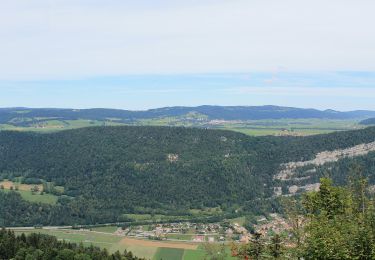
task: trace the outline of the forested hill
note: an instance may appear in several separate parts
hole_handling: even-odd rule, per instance
[[[295,119],[313,118],[324,119],[353,119],[375,117],[375,111],[368,111],[362,110],[346,112],[341,112],[333,110],[327,110],[305,109],[289,107],[269,106],[199,106],[197,107],[170,107],[146,110],[144,111],[136,111],[113,109],[72,109],[42,108],[38,109],[32,108],[0,108],[0,124],[8,124],[22,126],[50,120],[77,120],[79,119],[103,121],[108,120],[124,123],[136,120],[161,118],[172,117],[179,117],[194,114],[209,120],[250,120],[273,119],[280,119],[284,118]]]
[[[317,152],[349,147],[363,143],[373,142],[375,138],[375,128],[306,137],[252,137],[229,131],[185,128],[120,126],[122,127],[92,127],[47,134],[41,134],[6,131],[0,132],[0,171],[2,179],[14,179],[21,176],[24,180],[39,180],[48,183],[49,192],[60,195],[56,205],[37,205],[27,203],[14,193],[0,193],[0,221],[8,225],[17,225],[41,223],[48,224],[95,223],[121,221],[124,213],[146,213],[185,214],[191,209],[202,209],[206,207],[219,207],[224,211],[231,210],[247,203],[251,206],[258,199],[271,197],[273,193],[273,177],[279,169],[280,163],[311,159]],[[58,192],[53,189],[53,185],[64,187]]]
[[[368,119],[362,120],[360,123],[360,124],[365,125],[375,125],[375,118],[370,118]]]

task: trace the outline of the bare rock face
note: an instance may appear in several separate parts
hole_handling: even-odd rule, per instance
[[[354,146],[349,148],[338,150],[328,151],[324,151],[317,154],[314,159],[306,161],[291,162],[279,165],[281,169],[274,177],[273,179],[285,182],[286,181],[302,181],[310,179],[312,175],[316,174],[316,168],[309,169],[305,171],[303,177],[296,177],[297,170],[301,168],[306,166],[310,166],[314,167],[323,165],[327,163],[336,162],[341,159],[345,158],[349,158],[366,155],[370,152],[375,151],[375,141],[370,143],[362,144]],[[306,184],[302,186],[293,185],[288,187],[289,194],[292,195],[302,191],[318,191],[320,186],[319,183],[313,183],[311,184]],[[274,195],[279,196],[283,195],[279,187],[274,187]]]
[[[167,160],[170,162],[177,162],[179,159],[179,155],[177,154],[168,154],[167,156]]]
[[[299,189],[297,185],[292,185],[294,186],[290,186],[289,189],[288,188],[290,194],[295,194]]]
[[[301,189],[305,191],[319,191],[320,187],[320,183],[312,183],[314,184],[309,184],[299,187],[299,189]]]
[[[274,178],[278,180],[288,180],[292,179],[294,174],[297,169],[306,166],[310,165],[319,166],[323,165],[327,163],[334,162],[344,158],[350,158],[365,155],[372,151],[375,151],[375,142],[371,142],[373,143],[362,144],[352,147],[340,150],[328,151],[324,151],[317,154],[313,160],[306,161],[292,162],[286,163],[281,165],[282,170],[277,174]],[[314,172],[314,168],[309,171]]]

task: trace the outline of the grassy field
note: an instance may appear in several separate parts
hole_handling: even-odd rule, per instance
[[[58,197],[54,195],[45,193],[37,192],[32,193],[31,189],[35,186],[37,186],[40,191],[42,191],[42,185],[32,185],[24,184],[13,182],[6,180],[0,182],[0,187],[4,188],[0,190],[0,191],[5,192],[10,192],[12,188],[14,190],[12,191],[19,193],[24,200],[32,202],[37,202],[49,204],[56,204]]]
[[[19,193],[24,200],[37,203],[54,204],[56,204],[58,197],[53,195],[44,193],[43,195],[39,194],[32,194],[32,192],[30,191],[14,191],[18,193]],[[0,190],[0,192],[10,192],[10,190]]]
[[[16,234],[20,234],[25,233],[25,234],[32,233],[38,233],[51,235],[57,237],[58,239],[68,241],[66,242],[78,243],[82,242],[84,245],[88,246],[93,245],[102,248],[106,248],[110,250],[112,246],[113,246],[120,242],[122,238],[118,236],[116,236],[109,234],[105,234],[87,231],[69,230],[54,230],[38,229],[33,230],[16,231]],[[123,251],[125,248],[123,246]]]
[[[4,180],[0,182],[0,186],[4,187],[4,189],[9,190],[13,188],[15,189],[16,188],[20,191],[31,191],[32,188],[37,187],[41,192],[43,189],[43,185],[39,184],[40,185],[23,184],[18,182],[15,182],[7,180]]]
[[[207,218],[211,217],[215,215],[219,215],[222,212],[220,208],[207,208],[203,209],[191,209],[190,212],[192,216],[185,215],[179,216],[163,215],[157,214],[153,215],[149,214],[124,214],[124,217],[128,218],[133,221],[138,222],[145,222],[143,221],[152,222],[159,222],[166,221],[168,222],[189,220],[193,217],[202,218]]]
[[[359,120],[339,120],[317,119],[288,119],[266,120],[231,121],[225,121],[211,122],[206,118],[196,121],[192,121],[190,116],[188,120],[184,117],[168,117],[166,118],[159,118],[136,121],[128,124],[135,125],[167,126],[203,127],[208,128],[223,129],[235,131],[254,136],[273,135],[307,135],[322,134],[336,131],[351,130],[365,127],[359,124]],[[109,120],[105,121],[89,120],[60,120],[53,119],[36,123],[25,127],[19,127],[8,124],[0,124],[0,130],[34,131],[39,132],[51,132],[84,127],[95,126],[126,125],[125,123],[121,123]]]
[[[116,227],[104,227],[102,228],[95,228],[91,231],[85,230],[57,229],[44,229],[20,230],[15,231],[18,236],[23,233],[27,234],[32,233],[41,233],[55,236],[59,239],[74,243],[78,243],[82,242],[85,246],[93,245],[101,248],[105,248],[110,252],[122,251],[126,250],[131,251],[137,256],[152,260],[157,260],[161,259],[166,260],[203,260],[205,256],[205,252],[202,245],[183,242],[157,241],[147,240],[142,240],[130,238],[126,238],[109,233]],[[229,247],[227,248],[228,256],[226,259],[231,260]]]
[[[206,254],[204,250],[197,249],[199,250],[185,250],[183,257],[184,260],[189,260],[204,259]]]
[[[363,126],[359,125],[357,120],[343,120],[309,119],[281,119],[277,120],[258,120],[235,123],[225,123],[215,126],[220,129],[225,129],[244,133],[248,135],[260,136],[263,135],[308,135],[323,134],[338,131],[350,130],[363,128]]]
[[[239,218],[231,219],[228,221],[233,224],[236,223],[242,226],[244,225],[246,221],[246,217],[237,217]]]
[[[168,248],[159,248],[153,258],[154,260],[173,259],[178,260],[182,260],[184,255],[184,250],[180,249]]]
[[[126,217],[134,221],[154,221],[158,222],[163,221],[172,221],[176,219],[179,220],[184,218],[188,219],[188,216],[177,216],[161,215],[157,214],[153,215],[149,214],[125,214]]]
[[[187,234],[168,234],[167,237],[167,239],[183,240],[191,241],[193,237],[193,235]]]
[[[116,226],[102,226],[104,227],[99,227],[91,228],[91,231],[94,231],[108,233],[113,233],[119,228]]]

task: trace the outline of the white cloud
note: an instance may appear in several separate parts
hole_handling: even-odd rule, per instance
[[[375,70],[375,35],[373,31],[375,2],[370,0],[281,0],[155,1],[141,1],[35,0],[0,1],[0,79],[37,78],[63,78],[99,75],[169,73],[245,72],[252,71],[270,71],[282,67],[289,71],[312,70],[318,71],[351,70]]]

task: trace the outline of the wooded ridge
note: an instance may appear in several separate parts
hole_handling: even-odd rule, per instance
[[[290,162],[311,160],[320,152],[347,148],[375,141],[375,128],[304,137],[252,137],[229,131],[188,128],[120,126],[122,127],[92,127],[47,134],[28,133],[8,131],[0,132],[0,178],[11,180],[18,178],[25,180],[38,180],[49,185],[49,192],[58,196],[57,204],[52,205],[33,203],[23,200],[17,192],[0,193],[0,224],[24,226],[38,224],[54,225],[103,223],[108,222],[126,221],[125,213],[145,213],[175,215],[190,215],[192,209],[203,210],[218,207],[222,213],[246,211],[256,214],[277,209],[277,205],[268,200],[274,196],[274,186],[280,186],[280,180],[273,179],[280,169],[280,165]],[[57,191],[53,186],[63,186],[63,191]]]

